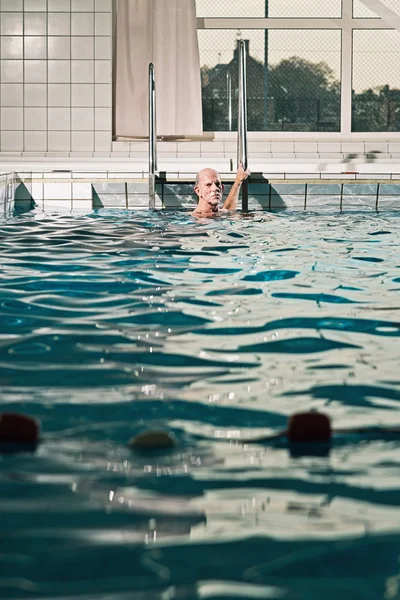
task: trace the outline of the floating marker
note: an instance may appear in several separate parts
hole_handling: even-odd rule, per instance
[[[296,413],[290,417],[286,434],[289,442],[325,442],[331,440],[332,432],[330,420],[328,416],[324,414],[316,412],[306,412],[304,413]]]
[[[25,444],[36,445],[39,440],[40,425],[37,420],[27,415],[16,413],[0,413],[0,444]]]
[[[150,430],[141,433],[129,440],[129,446],[136,449],[150,450],[153,449],[165,449],[174,447],[177,443],[174,435],[169,432],[161,430]]]

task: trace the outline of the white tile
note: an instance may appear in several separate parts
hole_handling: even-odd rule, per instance
[[[233,152],[236,153],[237,149],[237,142],[232,140],[225,140],[224,143],[224,150],[226,154],[229,154]]]
[[[389,149],[389,153],[396,153],[400,152],[400,142],[390,141],[388,143]]]
[[[92,188],[91,183],[72,183],[72,198],[75,200],[82,200],[91,199],[92,197]]]
[[[9,11],[14,12],[23,11],[23,0],[1,0],[1,11],[4,12]]]
[[[46,35],[46,27],[47,29],[46,20],[46,13],[30,13],[24,12],[24,35]]]
[[[48,11],[50,12],[54,11],[55,12],[69,12],[70,10],[71,4],[71,0],[48,0]]]
[[[17,175],[20,180],[24,182],[28,179],[31,179],[32,175],[32,171],[18,171]]]
[[[287,142],[271,140],[271,152],[274,153],[290,153],[294,152],[294,143],[293,141],[289,141]]]
[[[94,83],[94,61],[90,60],[71,60],[71,71],[72,83]]]
[[[71,108],[71,129],[75,131],[93,131],[94,127],[94,112],[93,108]]]
[[[54,131],[66,130],[70,130],[70,108],[58,108],[48,107],[48,129]]]
[[[1,57],[4,59],[23,59],[23,36],[1,36]]]
[[[188,141],[188,142],[179,143],[177,144],[178,154],[194,153],[200,155],[201,147],[200,142],[192,142]],[[165,147],[163,144],[163,149],[165,149]]]
[[[48,59],[70,59],[71,55],[71,45],[69,36],[48,36]]]
[[[107,178],[107,172],[105,171],[73,171],[72,174],[72,178],[77,179],[87,179],[93,182],[93,180],[99,179],[99,178],[103,179]]]
[[[100,131],[96,131],[95,134],[95,150],[98,151],[111,151],[112,138],[111,133],[112,132]]]
[[[1,92],[0,97],[2,106],[13,106],[17,107],[23,105],[23,84],[1,84]]]
[[[51,199],[64,200],[68,200],[72,198],[72,184],[68,182],[48,182],[44,181],[44,200]]]
[[[74,12],[93,12],[94,10],[94,0],[71,0],[71,11]]]
[[[46,151],[47,147],[47,133],[44,131],[24,131],[24,151]]]
[[[11,130],[23,130],[23,109],[20,107],[3,107],[1,110],[1,127],[2,131]]]
[[[24,92],[25,98],[25,106],[40,106],[44,107],[47,103],[46,84],[26,84]]]
[[[93,203],[92,198],[88,199],[73,199],[72,205],[72,209],[74,213],[79,212],[83,212],[87,213],[92,211],[93,209]]]
[[[25,36],[24,41],[24,53],[25,59],[47,59],[47,38],[44,36]]]
[[[34,201],[37,202],[42,202],[43,200],[43,183],[41,182],[32,182],[31,194]]]
[[[47,61],[45,60],[30,60],[25,62],[25,83],[46,83],[47,79],[47,71],[46,73]]]
[[[317,153],[318,151],[317,144],[316,140],[315,142],[295,141],[295,152],[298,153]]]
[[[95,11],[98,12],[111,12],[112,10],[112,0],[95,0]]]
[[[208,155],[217,154],[220,156],[223,156],[225,150],[223,141],[219,141],[213,140],[215,141],[207,141],[201,142],[201,146],[200,151],[201,151],[201,155],[206,154]],[[250,151],[250,140],[248,144]],[[253,146],[252,149],[253,151]]]
[[[23,131],[1,131],[1,152],[7,151],[18,152],[23,152]]]
[[[1,79],[2,83],[23,83],[23,60],[1,60]]]
[[[24,129],[27,130],[37,131],[38,130],[47,130],[47,109],[40,107],[32,107],[30,108],[24,108]]]
[[[48,83],[69,83],[71,74],[70,73],[70,61],[64,60],[48,60]]]
[[[131,147],[131,142],[127,141],[113,141],[112,144],[112,151],[122,151],[129,152]],[[143,144],[143,151],[146,152],[148,148],[148,142],[140,142],[140,144]]]
[[[3,13],[1,16],[1,34],[14,36],[19,35],[23,35],[23,17],[22,13]]]
[[[70,151],[71,140],[71,136],[69,130],[68,132],[64,131],[48,131],[48,151]]]
[[[82,150],[82,147],[79,151],[75,150],[70,152],[70,157],[89,158],[89,157],[92,158],[94,154],[94,151]],[[79,133],[83,133],[85,132],[81,132]]]
[[[112,107],[112,88],[111,84],[95,84],[94,89],[95,87],[95,105],[101,107]]]
[[[111,61],[105,60],[95,60],[95,83],[112,83],[111,68]]]
[[[70,212],[72,209],[72,199],[66,200],[59,200],[55,198],[53,199],[44,199],[43,204],[43,210],[50,213],[55,212],[59,212],[61,213],[66,212]]]
[[[28,12],[33,11],[46,12],[47,10],[47,4],[46,0],[24,0],[24,11]]]
[[[381,141],[383,142],[365,142],[365,152],[372,152],[387,153],[388,151],[388,142],[387,142]]]
[[[95,36],[111,36],[111,13],[95,13]]]
[[[48,36],[66,35],[70,35],[71,29],[71,22],[70,13],[52,13],[48,12]]]
[[[89,107],[94,106],[94,84],[72,84],[72,95],[71,102],[72,106],[77,107]]]
[[[111,43],[111,37],[107,37],[101,36],[103,37],[95,37],[95,59],[103,59],[107,60],[112,58]]]
[[[318,148],[318,152],[321,153],[341,153],[341,144],[340,142],[330,141],[319,141],[317,142]]]
[[[111,109],[107,108],[103,108],[95,107],[95,131],[111,131],[112,123],[112,114]]]
[[[48,107],[63,107],[70,106],[70,85],[68,84],[58,83],[60,84],[48,84]]]
[[[70,106],[71,100],[71,89],[69,83],[49,83],[48,90],[48,105],[56,107]]]
[[[271,144],[270,140],[257,141],[253,140],[249,140],[248,143],[248,147],[249,153],[270,153],[271,149]],[[226,150],[226,142],[224,142],[224,153]],[[208,143],[214,145],[215,141],[211,142]],[[203,147],[204,143],[202,143],[202,150],[203,152]]]
[[[76,36],[71,38],[71,53],[72,59],[94,59],[94,36]]]
[[[77,13],[72,13],[71,18],[71,31],[72,35],[77,35],[90,36],[94,34],[94,13]]]
[[[72,144],[71,151],[83,151],[94,152],[94,136],[93,132],[73,131],[71,135],[72,137]]]
[[[342,142],[341,144],[341,148],[343,153],[364,153],[364,142],[350,141],[352,142]]]

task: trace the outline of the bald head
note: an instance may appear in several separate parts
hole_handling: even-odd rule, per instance
[[[209,168],[206,168],[199,171],[196,177],[195,183],[195,187],[198,187],[203,178],[207,177],[211,177],[211,178],[215,177],[219,179],[220,181],[220,176],[218,172],[213,169]]]

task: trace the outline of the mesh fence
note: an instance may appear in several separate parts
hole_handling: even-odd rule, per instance
[[[334,30],[243,30],[239,32],[232,30],[198,30],[201,66],[203,106],[203,125],[205,131],[229,131],[229,104],[232,106],[232,130],[237,129],[238,65],[238,38],[247,41],[247,79],[248,131],[275,130],[300,131],[340,131],[340,74],[341,32]],[[231,82],[231,94],[228,86],[229,77]]]
[[[354,0],[353,7],[353,14],[354,18],[377,18],[376,14],[365,6],[360,0]],[[396,14],[400,16],[400,0],[379,0],[383,5],[391,10]]]
[[[400,61],[400,36],[397,31],[389,30],[355,30],[353,34],[353,100],[352,115],[353,131],[400,131],[400,74],[398,66]]]
[[[197,17],[222,18],[236,17],[239,18],[263,18],[267,16],[274,18],[341,18],[341,0],[245,0],[196,0]]]

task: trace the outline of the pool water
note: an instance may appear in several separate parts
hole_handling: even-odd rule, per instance
[[[399,214],[285,215],[271,219],[260,214],[197,221],[186,213],[133,213],[126,211],[101,211],[85,215],[29,213],[0,220],[0,343],[1,411],[25,412],[42,420],[42,441],[35,453],[0,454],[0,598],[136,599],[257,598],[369,600],[400,598],[400,437],[376,432],[335,435],[331,448],[305,447],[293,451],[283,440],[268,443],[242,442],[284,429],[289,415],[312,408],[329,414],[335,428],[400,425],[400,294]],[[149,427],[173,432],[178,442],[173,450],[136,452],[128,448],[128,440]]]

